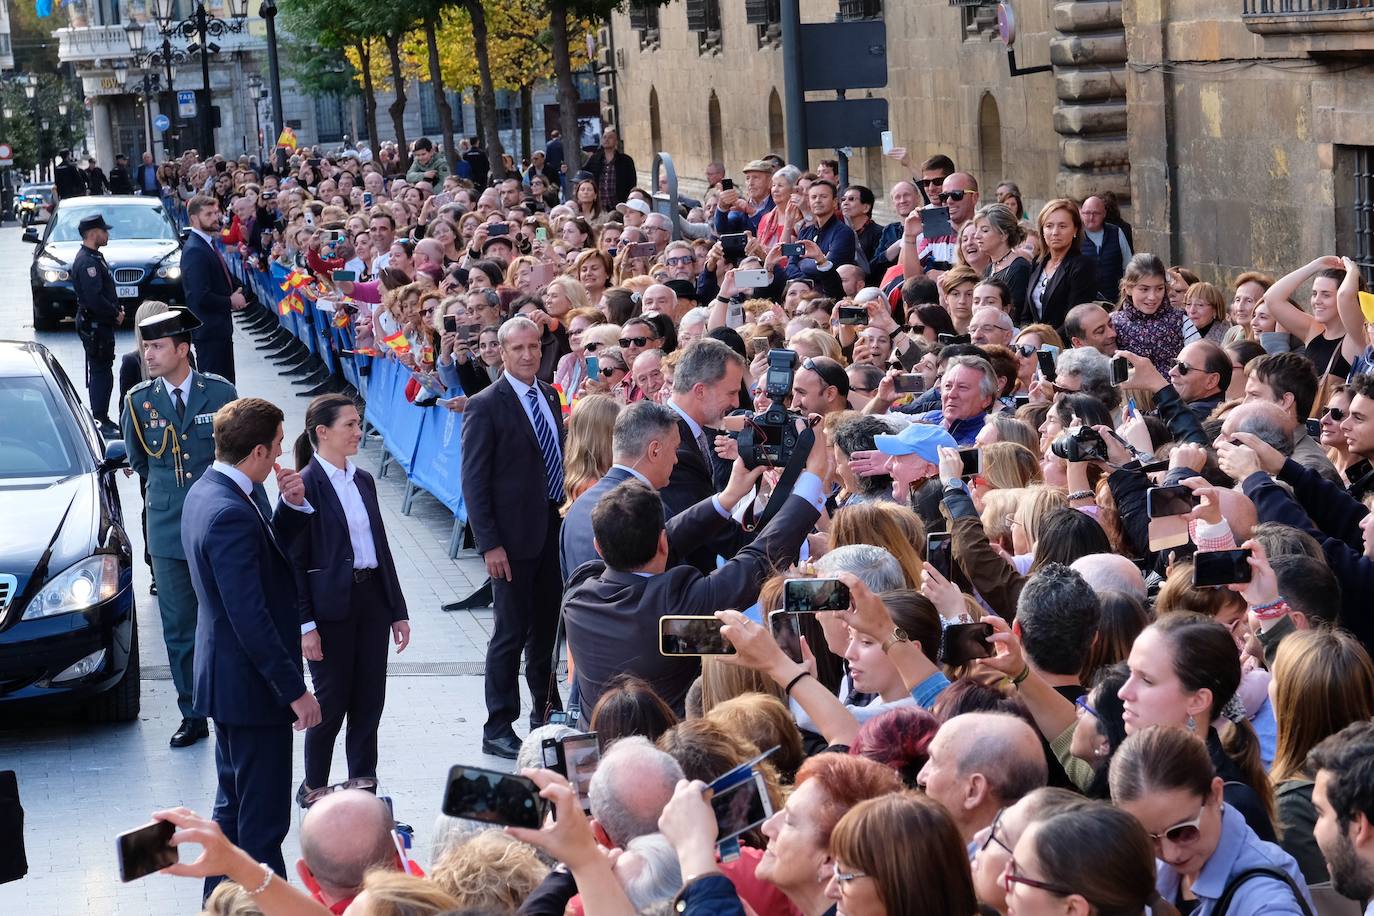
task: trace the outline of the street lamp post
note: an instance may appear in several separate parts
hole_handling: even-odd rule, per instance
[[[203,0],[195,0],[195,6],[191,15],[180,21],[172,21],[175,0],[152,0],[153,13],[163,38],[178,35],[187,39],[196,38],[201,61],[201,72],[203,84],[205,111],[199,113],[202,131],[202,159],[214,154],[214,142],[212,114],[212,94],[209,71],[209,54],[218,52],[218,46],[210,42],[208,38],[240,33],[245,30],[248,0],[228,0],[232,19],[222,20],[208,14]]]
[[[150,100],[153,92],[159,89],[159,76],[154,69],[159,62],[165,67],[166,85],[168,93],[173,93],[176,63],[188,60],[186,53],[182,49],[172,47],[169,36],[163,33],[161,45],[145,53],[146,34],[142,24],[130,21],[125,28],[131,55],[142,71],[143,92],[147,123],[147,150],[155,155]]]
[[[35,171],[37,180],[42,180],[46,158],[45,152],[44,133],[47,127],[46,122],[40,120],[39,112],[35,103],[37,92],[37,78],[30,74],[23,82],[23,90],[30,107],[30,113],[33,118],[36,131],[36,152]]]
[[[130,50],[140,67],[142,78],[142,90],[145,118],[146,151],[154,153],[153,130],[150,101],[150,85],[147,59],[142,56],[146,35],[141,24],[131,20],[125,27]]]
[[[276,141],[280,136],[285,127],[283,112],[278,54],[275,26],[275,18],[278,12],[275,0],[261,0],[259,11],[266,23],[269,67],[269,77],[273,114],[272,137],[269,142],[272,148],[276,148]],[[286,162],[286,154],[283,148],[277,156],[277,169],[284,171]]]
[[[255,143],[260,163],[262,160],[263,139],[261,125],[261,93],[263,86],[261,78],[255,74],[249,77],[247,84],[253,103],[255,134]]]

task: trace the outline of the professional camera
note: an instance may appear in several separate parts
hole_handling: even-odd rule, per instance
[[[1082,425],[1069,428],[1051,443],[1051,452],[1069,462],[1103,461],[1107,459],[1106,443],[1100,433],[1088,426]]]
[[[772,403],[765,413],[744,413],[746,420],[744,428],[733,436],[738,441],[739,453],[747,468],[753,469],[761,465],[779,467],[787,466],[799,438],[798,421],[804,418],[799,414],[786,409],[785,401],[791,392],[797,357],[795,351],[783,349],[768,351],[768,366],[764,381],[765,393]]]

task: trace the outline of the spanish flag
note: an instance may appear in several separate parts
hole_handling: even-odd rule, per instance
[[[395,353],[398,355],[404,355],[409,353],[410,349],[410,345],[403,331],[398,330],[393,333],[382,338],[382,342]]]
[[[277,140],[277,146],[294,150],[298,147],[298,141],[292,129],[288,126],[283,128]]]
[[[351,355],[358,355],[370,357],[374,357],[378,355],[377,349],[370,347],[363,347],[355,349],[343,349],[343,353]]]
[[[565,419],[570,415],[571,407],[568,397],[564,390],[562,385],[555,382],[553,386],[558,395],[562,413]]]
[[[340,305],[335,311],[332,321],[333,326],[337,328],[344,328],[348,326],[350,321],[348,311]]]
[[[279,285],[281,290],[286,291],[295,289],[310,282],[309,275],[293,269]]]
[[[298,293],[292,292],[281,300],[279,304],[279,311],[281,315],[286,316],[291,310],[303,315],[304,310],[303,303]]]

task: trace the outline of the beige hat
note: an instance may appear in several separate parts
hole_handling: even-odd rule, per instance
[[[748,163],[743,169],[743,173],[756,172],[763,172],[771,175],[774,170],[773,164],[767,160],[756,159]]]

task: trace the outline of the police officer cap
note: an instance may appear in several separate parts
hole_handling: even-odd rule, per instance
[[[105,221],[102,214],[97,214],[87,217],[81,220],[78,225],[79,233],[83,235],[87,232],[94,229],[99,229],[108,231],[111,228]]]
[[[174,307],[168,311],[151,316],[138,323],[138,330],[144,341],[171,337],[186,334],[201,326],[201,322],[188,310]]]

